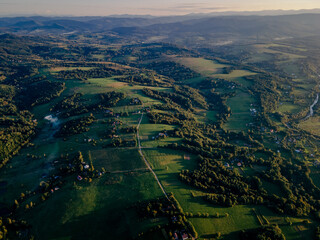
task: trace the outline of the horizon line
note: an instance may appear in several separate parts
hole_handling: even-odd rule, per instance
[[[68,14],[47,14],[45,13],[41,14],[37,13],[15,14],[1,14],[0,12],[0,17],[2,18],[6,17],[10,18],[10,17],[14,18],[15,17],[115,17],[126,16],[137,17],[142,16],[147,17],[145,16],[152,17],[173,17],[178,16],[199,15],[221,14],[235,13],[234,14],[240,13],[244,13],[248,14],[253,13],[273,12],[271,11],[278,12],[292,12],[311,11],[316,11],[318,10],[320,14],[320,8],[311,8],[309,9],[275,9],[255,10],[257,11],[249,10],[237,10],[223,11],[201,12],[193,12],[181,14],[165,14],[161,15],[153,14],[142,14],[120,13],[115,14],[99,15],[86,15],[78,14],[80,15]],[[312,14],[311,12],[309,13]]]

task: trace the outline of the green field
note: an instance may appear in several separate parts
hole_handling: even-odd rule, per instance
[[[274,44],[256,44],[255,46],[259,53],[267,53],[276,54],[280,54],[281,58],[284,59],[294,60],[296,59],[303,58],[306,56],[295,54],[294,54],[284,51],[270,49],[273,47],[283,47],[282,45]]]
[[[200,73],[205,76],[211,76],[211,75],[219,73],[223,68],[228,66],[230,65],[222,64],[218,63],[217,61],[209,60],[202,58],[193,58],[190,57],[186,58],[176,58],[175,60],[179,63],[188,67],[195,71]]]
[[[238,94],[236,96],[231,98],[227,100],[227,105],[230,106],[232,113],[226,124],[223,126],[227,129],[233,131],[240,131],[248,128],[248,124],[252,123],[253,117],[252,117],[250,112],[251,104],[255,103],[255,99],[249,94],[245,92],[239,91],[238,90]]]
[[[157,139],[159,133],[163,133],[164,131],[168,131],[173,130],[177,127],[173,125],[159,124],[150,124],[146,119],[144,123],[140,127],[140,135],[141,143],[142,147],[152,147],[165,146],[165,145],[181,141],[181,138],[168,137],[162,138]]]
[[[318,135],[320,134],[320,117],[316,116],[314,117],[310,117],[310,118],[306,120],[301,122],[299,125],[300,128],[313,134]]]
[[[200,111],[195,114],[195,119],[196,117],[197,121],[205,123],[209,123],[216,122],[218,118],[217,117],[218,112],[216,111]]]
[[[272,59],[272,55],[268,54],[270,53],[265,53],[261,52],[252,56],[249,57],[251,58],[246,59],[246,62],[250,63],[254,63],[266,61],[270,61]]]
[[[281,102],[278,107],[277,111],[284,113],[291,114],[299,113],[302,109],[298,104],[294,104],[290,102]]]
[[[147,220],[143,221],[136,221],[137,217],[134,209],[126,208],[124,206],[129,207],[137,201],[153,199],[161,196],[161,192],[151,173],[134,173],[129,175],[125,174],[118,174],[106,175],[100,179],[95,180],[89,185],[85,183],[71,183],[64,187],[47,200],[45,204],[36,205],[33,210],[23,214],[25,215],[33,226],[37,238],[42,239],[105,239],[106,237],[112,239],[123,239],[135,237],[141,232],[146,230],[150,227],[160,224],[166,223],[167,219],[159,219],[156,221]],[[115,178],[115,183],[111,184],[107,183],[109,177]]]

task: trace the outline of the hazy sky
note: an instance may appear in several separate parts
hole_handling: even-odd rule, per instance
[[[206,12],[229,11],[242,11],[246,10],[251,11],[266,10],[283,9],[287,10],[292,9],[307,9],[320,8],[320,0],[206,0],[202,1],[190,0],[0,0],[0,15],[27,15],[31,14],[44,15],[94,15],[129,14],[173,15],[177,15],[186,14],[194,12]]]

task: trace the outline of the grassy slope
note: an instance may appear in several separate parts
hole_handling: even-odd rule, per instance
[[[153,178],[152,173],[143,173],[130,175],[118,174],[113,176],[118,182],[111,185],[104,183],[109,176],[106,175],[90,184],[86,186],[86,183],[69,184],[57,192],[43,204],[36,206],[33,210],[24,215],[34,227],[34,231],[39,239],[104,239],[107,237],[111,239],[126,239],[137,236],[139,232],[146,230],[150,226],[154,226],[166,220],[160,220],[157,222],[146,221],[142,222],[137,221],[137,217],[134,210],[125,208],[124,206],[130,206],[137,201],[142,200],[153,199],[161,196],[161,192]]]

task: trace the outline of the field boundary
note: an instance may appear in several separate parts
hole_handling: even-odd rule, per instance
[[[166,198],[170,201],[170,200],[164,188],[160,182],[157,176],[153,170],[152,169],[149,163],[146,159],[142,151],[142,149],[139,134],[139,128],[143,118],[144,113],[142,113],[137,127],[137,135],[138,145],[138,149],[139,153],[144,161],[147,167],[154,176],[159,186]]]

